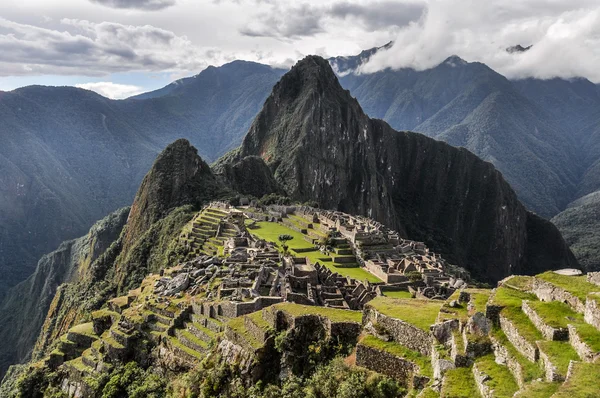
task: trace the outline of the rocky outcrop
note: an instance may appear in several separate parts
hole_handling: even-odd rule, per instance
[[[496,281],[511,273],[531,273],[550,268],[577,267],[575,259],[554,227],[526,210],[518,200],[514,192],[495,168],[464,149],[458,149],[419,134],[394,131],[383,121],[370,119],[363,113],[357,101],[342,89],[328,63],[320,57],[310,56],[301,61],[288,72],[275,87],[238,150],[221,160],[232,165],[249,156],[260,156],[271,170],[275,179],[288,195],[297,200],[318,202],[322,207],[371,216],[413,239],[421,240],[453,262],[468,268],[476,279]]]
[[[126,221],[129,208],[124,208],[113,213],[95,224],[89,231],[87,235],[77,239],[65,242],[56,250],[42,257],[38,264],[35,273],[23,282],[12,288],[0,308],[0,374],[1,378],[9,365],[21,362],[27,359],[41,330],[49,310],[53,309],[51,304],[59,286],[63,283],[72,281],[89,272],[90,264],[106,251],[110,245],[117,239]],[[44,325],[42,338],[51,327],[49,323]]]
[[[250,195],[258,198],[271,193],[283,193],[274,178],[271,171],[262,158],[255,156],[248,156],[236,162],[232,163],[221,162],[216,165],[215,172],[223,177],[229,184],[232,189],[244,195]]]

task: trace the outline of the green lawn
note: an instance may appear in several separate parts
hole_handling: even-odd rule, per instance
[[[517,398],[528,398],[547,397],[551,397],[557,391],[560,386],[560,383],[541,382],[536,380],[526,385],[524,389],[517,393],[514,397]]]
[[[527,382],[544,377],[544,370],[541,368],[540,363],[534,363],[530,361],[517,350],[508,339],[501,329],[497,328],[492,331],[492,335],[496,340],[500,344],[506,348],[510,356],[514,358],[521,366],[523,370],[523,378],[525,382]]]
[[[377,349],[378,350],[388,352],[388,353],[405,359],[414,363],[419,366],[422,375],[432,377],[433,373],[431,363],[431,359],[407,348],[395,342],[387,342],[368,334],[360,343],[360,344]]]
[[[588,282],[587,283],[586,276],[570,276],[560,275],[550,271],[538,275],[535,277],[544,280],[564,289],[580,299],[584,303],[585,303],[587,295],[592,292],[600,292],[600,286],[595,285]]]
[[[84,335],[93,337],[97,337],[93,330],[93,322],[90,322],[86,323],[80,324],[69,329],[69,332],[81,335]]]
[[[531,301],[528,304],[544,321],[548,325],[554,328],[567,328],[568,324],[584,323],[583,315],[572,310],[570,306],[564,303],[556,301],[548,302]]]
[[[578,355],[568,341],[542,341],[538,343],[539,349],[549,357],[551,363],[556,366],[560,374],[566,376],[569,364],[571,360],[578,361],[580,360]]]
[[[493,354],[477,359],[476,364],[477,368],[484,373],[489,376],[489,380],[485,381],[485,385],[494,390],[494,397],[501,398],[505,398],[513,397],[514,393],[519,390],[519,388],[513,376],[507,367],[496,363]]]
[[[431,325],[435,323],[442,304],[441,301],[417,299],[399,299],[383,297],[380,296],[367,303],[381,313],[390,317],[402,320],[425,331],[429,331]]]
[[[538,299],[535,295],[510,288],[506,287],[498,287],[495,294],[491,300],[491,304],[506,307],[516,307],[520,308],[522,300],[534,301]]]
[[[513,286],[519,289],[528,290],[531,288],[531,284],[534,278],[530,276],[524,276],[517,275],[513,276],[509,279],[504,282],[504,283],[508,285]]]
[[[491,289],[467,289],[466,292],[470,293],[471,297],[471,301],[474,305],[476,312],[481,312],[485,314],[487,302],[491,294]]]
[[[507,318],[515,327],[520,335],[530,343],[534,345],[536,341],[544,339],[541,333],[535,326],[526,314],[522,312],[521,308],[508,307],[501,310],[501,315]]]
[[[598,397],[600,394],[600,387],[598,383],[600,379],[600,364],[584,363],[579,362],[579,363],[574,364],[571,376],[558,390],[556,394],[551,397],[556,398],[561,398]]]
[[[273,307],[283,311],[291,315],[296,316],[311,314],[318,315],[329,318],[332,322],[351,322],[362,323],[362,311],[357,311],[315,306],[310,306],[291,303],[280,303],[273,306]]]
[[[385,297],[396,298],[405,298],[409,299],[413,297],[412,296],[410,292],[406,291],[385,291],[381,292],[383,293]]]
[[[480,395],[471,368],[464,368],[460,367],[458,368],[449,370],[445,373],[441,391],[441,397],[454,398],[467,398],[480,397]]]
[[[285,226],[278,223],[268,222],[258,222],[255,224],[258,228],[247,229],[249,232],[259,238],[275,243],[280,248],[279,236],[286,234],[295,238],[287,243],[290,250],[299,249],[305,249],[312,248],[315,246],[304,239],[304,235]],[[308,252],[296,253],[294,254],[299,257],[307,257],[313,263],[318,262],[333,271],[345,277],[350,277],[357,280],[368,281],[374,283],[382,282],[381,280],[361,267],[347,268],[339,267],[335,267],[332,262],[320,260],[326,256],[318,250]]]
[[[248,228],[248,231],[259,238],[275,243],[280,247],[280,243],[278,239],[280,235],[289,235],[295,238],[287,242],[290,249],[299,248],[299,249],[312,248],[315,246],[304,239],[304,235],[278,223],[270,222],[258,222],[254,225],[259,228]]]

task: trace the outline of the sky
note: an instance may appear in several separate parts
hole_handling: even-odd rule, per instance
[[[582,76],[600,84],[600,0],[301,0],[289,1],[267,0],[1,0],[0,5],[0,90],[6,91],[32,84],[76,86],[96,91],[110,98],[123,98],[164,86],[176,79],[197,74],[210,65],[220,65],[238,58],[287,68],[306,55],[339,56],[357,54],[361,51],[393,41],[394,45],[371,58],[357,73],[373,73],[384,69],[409,67],[421,70],[435,66],[452,54],[471,62],[483,62],[509,78],[570,78]],[[508,53],[506,48],[517,44],[534,46],[526,53]]]

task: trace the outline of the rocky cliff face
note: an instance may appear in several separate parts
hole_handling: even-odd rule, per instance
[[[36,270],[28,279],[9,290],[5,300],[0,305],[0,370],[0,379],[10,364],[21,362],[27,358],[39,333],[54,296],[60,284],[73,281],[88,272],[89,265],[108,249],[111,243],[117,239],[127,219],[128,208],[124,208],[111,214],[95,224],[86,235],[80,238],[63,242],[57,250],[43,256],[38,263]]]
[[[489,281],[498,280],[511,273],[531,273],[541,269],[577,266],[575,259],[554,227],[525,210],[510,187],[492,164],[483,161],[465,149],[458,149],[416,133],[394,131],[385,122],[368,118],[353,97],[340,86],[327,61],[319,57],[310,56],[299,62],[276,86],[252,125],[240,148],[226,158],[228,163],[237,162],[248,156],[260,156],[270,168],[276,180],[291,197],[300,201],[315,200],[323,207],[370,216],[405,233],[410,238],[423,240],[437,252],[445,254],[448,259],[468,268],[477,279]],[[557,258],[550,255],[548,248],[555,248]],[[539,242],[539,236],[550,237],[548,241]]]

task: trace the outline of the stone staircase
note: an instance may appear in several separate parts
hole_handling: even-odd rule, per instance
[[[194,366],[205,357],[219,339],[224,329],[224,323],[225,319],[216,317],[214,314],[204,314],[203,305],[192,305],[181,317],[181,322],[179,322],[177,327],[170,328],[165,337],[166,344],[171,350],[190,366]]]
[[[217,238],[220,224],[227,215],[227,212],[212,208],[207,208],[203,210],[193,219],[190,231],[184,233],[183,239],[187,242],[191,250],[191,256],[197,256],[202,254],[219,255],[219,246],[223,246],[223,242],[226,237],[232,236],[231,227],[225,228],[220,235],[220,239]]]

